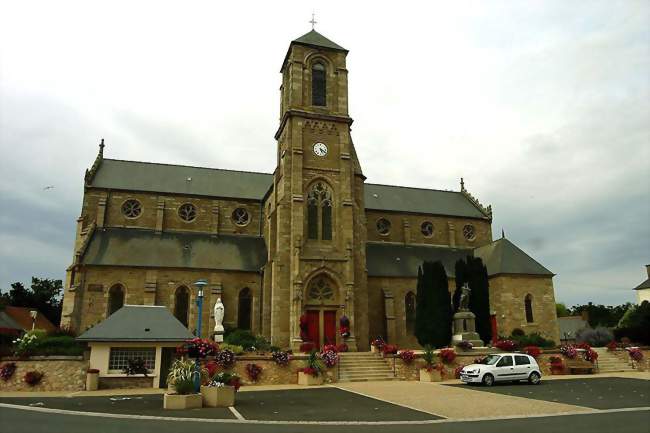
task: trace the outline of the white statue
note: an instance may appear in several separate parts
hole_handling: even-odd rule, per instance
[[[219,342],[223,342],[223,336],[224,330],[223,323],[224,313],[225,309],[220,297],[219,297],[216,302],[214,306],[214,310],[215,326],[214,330],[215,336],[215,341]]]

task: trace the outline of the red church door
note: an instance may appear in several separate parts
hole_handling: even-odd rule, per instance
[[[492,344],[496,343],[498,339],[498,333],[496,315],[492,314],[490,317],[492,336]]]
[[[324,311],[324,344],[336,344],[336,311],[331,310],[329,311]]]
[[[308,338],[310,342],[314,343],[315,349],[320,349],[320,315],[320,310],[307,310],[308,330]]]

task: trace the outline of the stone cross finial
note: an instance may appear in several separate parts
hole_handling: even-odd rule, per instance
[[[99,155],[103,157],[103,151],[105,146],[104,142],[104,138],[102,138],[99,147]]]
[[[465,191],[465,186],[463,177],[461,177],[460,182],[461,187],[461,191]]]
[[[315,26],[316,22],[317,23],[319,22],[315,21],[315,13],[312,13],[312,18],[309,22],[312,26],[312,30],[314,30]]]

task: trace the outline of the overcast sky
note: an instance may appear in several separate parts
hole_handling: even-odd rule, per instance
[[[354,2],[350,1],[240,2],[0,1],[0,288],[36,276],[62,279],[71,259],[76,220],[81,210],[84,170],[93,163],[101,136],[106,139],[105,157],[267,172],[274,170],[279,106],[280,66],[290,41],[309,31],[312,8],[316,11],[317,31],[348,49],[350,115],[354,118],[353,137],[367,182],[457,190],[462,175],[470,192],[494,209],[493,231],[496,238],[504,227],[507,237],[553,272],[557,300],[571,305],[590,301],[614,305],[635,299],[631,289],[647,277],[644,265],[650,262],[650,1],[544,1]]]

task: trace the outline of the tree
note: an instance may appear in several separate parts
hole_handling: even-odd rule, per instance
[[[451,297],[449,292],[447,276],[443,265],[439,261],[434,263],[425,261],[418,271],[416,316],[416,337],[422,346],[430,345],[436,347],[443,347],[448,345],[451,339],[451,322],[452,318],[451,303]]]
[[[571,315],[581,315],[584,311],[587,314],[590,327],[595,328],[599,326],[606,327],[615,327],[632,304],[628,303],[616,306],[606,306],[601,304],[597,305],[590,302],[585,305],[573,306],[571,309]]]
[[[489,283],[487,269],[483,263],[481,258],[467,257],[468,281],[471,291],[469,306],[471,311],[476,315],[476,331],[485,343],[491,341],[492,337],[492,328],[490,316]]]
[[[20,307],[34,308],[49,319],[54,325],[58,326],[60,322],[62,302],[60,296],[63,288],[62,284],[62,280],[44,279],[33,277],[30,289],[26,289],[22,283],[18,282],[11,284],[11,289],[6,293],[0,293],[0,306],[4,307],[8,305]]]
[[[556,313],[557,317],[565,317],[569,316],[569,311],[564,303],[556,303]]]

